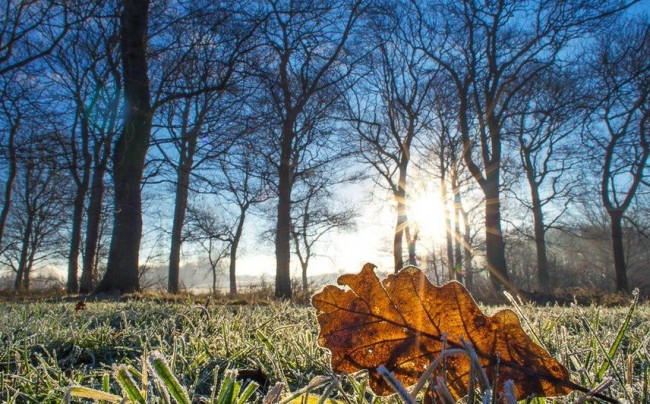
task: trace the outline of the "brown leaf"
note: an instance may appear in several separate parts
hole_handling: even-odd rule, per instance
[[[78,301],[75,306],[75,312],[82,311],[80,310],[85,310],[86,306],[86,304],[82,301]]]
[[[336,373],[352,373],[364,369],[369,369],[371,387],[377,394],[386,395],[394,392],[377,372],[377,366],[384,365],[405,386],[414,385],[423,371],[439,354],[443,348],[461,348],[463,341],[470,342],[476,351],[480,362],[490,381],[494,382],[498,368],[497,388],[500,393],[506,380],[513,380],[516,397],[520,400],[530,396],[557,396],[567,394],[577,386],[570,382],[568,371],[545,350],[534,343],[522,329],[517,315],[509,310],[503,310],[489,317],[482,313],[467,290],[459,282],[451,282],[441,287],[434,286],[418,268],[408,267],[394,275],[390,275],[380,282],[374,272],[375,265],[366,264],[360,274],[342,275],[337,282],[350,288],[346,290],[329,285],[313,297],[312,302],[317,311],[320,326],[319,343],[332,351],[332,366]],[[467,395],[469,382],[470,360],[466,355],[454,355],[446,358],[445,373],[439,368],[436,374],[446,378],[448,388],[456,399]]]

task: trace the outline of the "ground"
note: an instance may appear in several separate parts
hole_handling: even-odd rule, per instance
[[[356,375],[329,389],[332,384],[327,351],[317,346],[318,327],[314,311],[310,306],[283,302],[225,304],[193,299],[162,300],[148,298],[116,302],[89,302],[79,310],[75,301],[45,302],[1,302],[0,311],[0,402],[61,402],[69,386],[82,386],[122,394],[112,375],[118,365],[129,365],[134,378],[142,367],[143,352],[159,351],[194,402],[209,402],[228,369],[237,369],[241,376],[252,378],[262,385],[251,399],[260,402],[262,395],[278,382],[284,383],[286,391],[295,391],[305,387],[317,376],[326,376],[318,393],[328,391],[334,396],[350,402],[364,402],[374,399],[368,390],[361,396],[357,391],[365,376]],[[611,387],[604,391],[609,396],[630,402],[648,402],[650,367],[648,347],[650,343],[650,305],[644,304],[637,307],[624,334],[620,332],[630,307],[539,307],[528,305],[514,307],[523,317],[524,329],[543,343],[552,355],[571,370],[572,380],[588,388],[596,386],[600,380],[612,378]],[[612,349],[621,333],[623,337],[615,353]],[[575,402],[576,396],[569,399],[560,402]],[[156,398],[154,389],[149,398]],[[485,308],[489,313],[497,308]]]

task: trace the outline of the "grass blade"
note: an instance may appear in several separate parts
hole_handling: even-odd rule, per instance
[[[634,299],[623,323],[619,329],[615,339],[609,350],[605,359],[598,371],[595,378],[597,382],[602,382],[606,372],[612,364],[614,358],[628,329],[632,316],[638,303],[639,295],[638,290],[634,290]]]
[[[236,404],[244,404],[249,401],[248,400],[255,392],[259,388],[259,384],[255,382],[250,382],[238,398]]]
[[[149,365],[151,368],[153,374],[159,379],[161,383],[167,390],[173,399],[177,401],[180,404],[191,404],[191,401],[186,390],[179,382],[170,369],[164,357],[158,352],[154,350],[149,357]]]
[[[135,383],[131,375],[127,366],[122,365],[115,368],[114,373],[114,377],[128,397],[131,400],[137,403],[146,404],[146,400],[142,395],[140,390]]]
[[[141,365],[142,373],[141,378],[142,394],[146,402],[148,391],[148,372],[146,364],[147,352],[146,348],[145,346],[141,360]]]
[[[227,370],[225,373],[223,381],[222,381],[216,401],[217,404],[229,404],[233,402],[238,392],[235,379],[236,374],[231,371]]]
[[[110,375],[107,373],[102,376],[102,390],[107,393],[110,391]]]
[[[77,386],[73,386],[68,389],[65,396],[71,396],[96,400],[100,400],[107,401],[113,403],[118,403],[122,402],[123,398],[119,396],[94,389],[85,387]]]

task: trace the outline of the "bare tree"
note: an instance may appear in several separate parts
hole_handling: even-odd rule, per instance
[[[260,105],[269,118],[269,135],[268,156],[276,178],[274,186],[278,197],[275,242],[276,265],[275,294],[277,298],[290,298],[292,294],[290,277],[292,193],[296,179],[304,171],[329,159],[312,148],[320,148],[322,154],[327,148],[327,141],[332,138],[331,127],[324,130],[323,125],[332,114],[333,105],[340,99],[341,88],[360,56],[352,50],[350,39],[366,6],[364,1],[312,0],[297,2],[281,0],[266,0],[263,4],[268,9],[269,17],[262,26],[259,37],[261,48],[255,74],[263,85],[265,96]]]
[[[107,237],[110,232],[111,206],[104,203],[105,194],[109,195],[111,190],[104,181],[104,177],[108,169],[108,162],[110,158],[111,148],[110,137],[100,147],[96,144],[93,153],[94,162],[90,196],[87,209],[85,249],[84,248],[82,273],[80,279],[80,293],[92,293],[95,284],[100,280],[100,266],[106,259],[108,255],[108,242]],[[114,133],[110,130],[106,133]]]
[[[379,44],[376,51],[372,54],[368,73],[354,86],[348,98],[349,112],[348,119],[356,133],[360,143],[360,157],[363,163],[373,168],[379,178],[376,183],[390,190],[395,200],[397,215],[393,244],[394,270],[398,271],[404,266],[403,239],[408,245],[411,241],[407,211],[407,188],[408,172],[414,140],[430,127],[433,118],[429,107],[431,92],[435,79],[427,62],[427,57],[420,51],[413,47],[412,43],[401,39],[394,28],[386,33],[383,26],[377,26],[374,34]]]
[[[467,212],[464,203],[464,191],[470,182],[471,178],[462,164],[462,155],[454,153],[451,155],[450,174],[450,183],[453,196],[454,222],[453,236],[454,242],[454,267],[456,279],[470,287],[471,286],[472,264],[473,255],[471,244],[471,226]],[[461,222],[463,226],[461,231]]]
[[[9,236],[15,240],[9,244],[13,247],[6,250],[5,255],[16,273],[14,290],[29,290],[30,278],[36,262],[48,259],[61,252],[62,245],[56,242],[61,239],[60,230],[65,222],[67,179],[61,172],[55,153],[56,145],[50,136],[41,136],[32,132],[30,141],[19,146],[18,174],[17,179],[18,185],[14,203],[18,209],[13,210],[10,217],[11,229]]]
[[[46,1],[48,2],[13,0],[7,0],[3,5],[3,9],[0,13],[0,24],[3,28],[0,32],[0,78],[9,73],[23,68],[52,52],[64,37],[77,18],[70,10],[67,2]]]
[[[65,69],[70,75],[75,108],[74,124],[70,130],[69,146],[70,154],[66,153],[69,159],[67,166],[76,188],[73,206],[71,229],[71,238],[68,262],[67,293],[77,293],[79,289],[78,276],[78,260],[82,238],[82,225],[86,196],[89,188],[92,160],[90,153],[89,115],[86,109],[86,99],[84,77],[85,73],[78,70]],[[71,61],[72,52],[59,59],[64,63]],[[72,38],[72,44],[76,44],[80,37]],[[78,63],[87,61],[85,56],[82,61],[78,59],[74,61]],[[87,71],[87,65],[84,70]]]
[[[324,173],[310,175],[300,187],[299,194],[293,207],[292,218],[292,237],[294,245],[294,250],[301,267],[303,292],[307,292],[309,287],[307,274],[310,261],[317,253],[317,245],[322,242],[324,237],[333,231],[347,231],[355,229],[355,219],[358,214],[355,209],[344,206],[338,206],[331,191],[334,168],[326,170],[329,174],[325,177]]]
[[[434,116],[425,141],[428,145],[427,149],[430,155],[424,157],[431,160],[424,163],[432,166],[433,171],[430,176],[439,178],[440,197],[442,201],[444,214],[446,250],[446,265],[450,281],[457,279],[460,272],[457,267],[461,262],[460,247],[461,243],[459,223],[460,206],[456,200],[461,198],[461,171],[463,167],[460,163],[462,159],[461,150],[461,140],[457,129],[456,110],[457,105],[453,96],[453,91],[445,81],[438,80],[434,86],[436,90],[431,99],[431,114]],[[454,222],[454,229],[452,223],[449,192],[450,188],[453,196]]]
[[[536,249],[537,285],[541,291],[548,292],[552,289],[546,241],[546,231],[555,225],[567,209],[571,199],[571,193],[581,176],[570,176],[570,172],[577,162],[575,155],[575,140],[581,124],[580,113],[577,106],[576,79],[569,73],[554,69],[542,74],[521,91],[513,103],[512,112],[505,125],[505,132],[511,135],[517,149],[530,193],[529,199],[513,194],[533,215],[533,237]],[[545,211],[549,205],[554,205],[555,213],[547,215]]]
[[[9,165],[4,190],[3,208],[0,212],[0,245],[2,241],[6,221],[9,214],[13,184],[17,174],[16,143],[16,133],[21,125],[23,112],[18,106],[26,101],[19,99],[27,96],[25,84],[30,82],[28,68],[53,51],[74,24],[84,19],[83,13],[73,13],[69,4],[57,2],[37,2],[8,0],[4,2],[0,16],[0,75],[0,100],[7,128],[6,146]]]
[[[95,195],[91,198],[92,206],[88,206],[89,217],[87,221],[90,232],[90,241],[85,245],[90,249],[88,259],[92,262],[94,255],[93,229],[100,220],[96,213],[102,209],[97,207],[97,193],[98,181],[103,182],[104,169],[99,173],[95,170],[102,164],[100,155],[108,156],[117,116],[119,101],[119,73],[114,59],[117,42],[117,19],[103,15],[102,11],[109,15],[116,5],[109,3],[96,14],[71,28],[67,36],[61,43],[61,47],[54,51],[52,57],[46,59],[51,73],[51,97],[69,105],[69,137],[60,139],[68,151],[64,155],[67,161],[66,165],[75,185],[68,264],[67,289],[69,293],[79,292],[78,267],[78,259],[82,244],[83,222],[87,198],[92,182]],[[86,276],[83,290],[88,293],[92,288]],[[96,169],[92,170],[95,162]]]
[[[2,90],[3,95],[0,99],[3,125],[2,130],[2,147],[2,154],[4,159],[7,163],[7,173],[4,186],[3,203],[0,213],[0,248],[2,248],[2,244],[5,226],[11,206],[14,183],[18,171],[17,140],[24,118],[25,108],[32,108],[28,105],[30,97],[31,89],[27,89],[20,85],[16,89],[16,84],[12,82],[7,82]]]
[[[171,232],[171,241],[168,278],[168,293],[179,293],[179,268],[182,239],[182,232],[185,221],[185,215],[187,208],[192,172],[209,158],[215,158],[221,153],[227,150],[228,139],[218,139],[214,141],[204,141],[200,142],[201,138],[216,137],[210,132],[223,133],[215,122],[214,115],[219,108],[215,105],[221,100],[216,94],[207,93],[198,96],[175,100],[161,110],[168,120],[162,131],[165,137],[157,136],[156,145],[164,159],[172,168],[175,173],[175,178],[173,182],[175,188],[174,209],[174,214]]]
[[[233,79],[233,72],[237,68],[241,58],[250,49],[243,46],[245,41],[255,28],[253,27],[237,36],[227,37],[229,26],[222,27],[210,19],[209,15],[204,15],[197,25],[188,29],[196,30],[202,39],[190,52],[182,55],[187,61],[178,67],[174,76],[169,76],[168,81],[161,89],[162,94],[170,93],[169,87],[190,88],[194,85],[207,91],[185,97],[171,100],[160,108],[165,122],[161,122],[161,129],[156,136],[155,143],[165,163],[171,167],[175,176],[174,218],[172,226],[169,265],[168,292],[179,293],[179,266],[182,228],[193,176],[194,172],[207,162],[218,159],[245,131],[244,116],[240,113],[244,106],[243,99],[248,92],[241,88],[248,83],[239,75]],[[214,83],[216,74],[220,76],[221,87],[213,91],[206,90]],[[232,15],[222,16],[224,25]],[[179,38],[187,34],[186,29],[178,33]],[[174,60],[170,63],[174,65],[178,62]]]
[[[84,255],[79,289],[81,293],[90,293],[94,287],[94,283],[97,278],[96,268],[99,257],[101,233],[103,229],[104,196],[106,188],[105,179],[112,150],[113,140],[120,130],[119,119],[123,106],[122,99],[121,76],[115,56],[115,50],[117,43],[117,37],[109,24],[104,30],[108,30],[105,43],[102,50],[105,58],[105,67],[99,67],[95,73],[97,83],[104,83],[105,87],[101,93],[100,102],[96,103],[92,112],[93,124],[91,132],[93,141],[91,150],[92,162],[92,173],[90,183],[90,194],[87,209]]]
[[[458,121],[463,143],[465,163],[485,195],[486,251],[488,268],[493,285],[497,288],[514,288],[510,281],[505,258],[505,246],[501,224],[501,205],[503,138],[503,126],[513,99],[525,86],[558,61],[566,47],[605,17],[621,11],[635,2],[568,1],[542,0],[524,3],[514,0],[494,2],[457,1],[437,0],[424,3],[411,0],[410,5],[417,18],[413,23],[419,32],[417,39],[422,50],[443,69],[454,86],[458,102]]]
[[[435,90],[430,99],[430,107],[433,118],[425,136],[421,141],[426,151],[423,162],[418,163],[418,167],[431,177],[439,179],[440,196],[443,204],[444,214],[446,260],[440,259],[441,263],[446,265],[449,279],[464,282],[469,286],[471,282],[473,253],[471,241],[473,237],[471,233],[472,227],[464,200],[472,190],[474,182],[463,161],[462,140],[458,125],[458,103],[454,93],[453,85],[447,81],[440,75],[433,86]],[[453,219],[451,214],[453,208]]]
[[[203,2],[166,4],[160,3],[153,4],[154,13],[150,13],[150,0],[139,0],[125,3],[121,12],[120,45],[126,113],[121,134],[114,145],[113,156],[113,168],[115,215],[106,275],[95,290],[99,292],[116,289],[122,292],[129,292],[139,289],[137,272],[139,250],[142,233],[142,215],[141,182],[152,129],[152,118],[155,110],[172,101],[226,90],[244,45],[251,36],[256,24],[248,25],[234,22],[228,40],[232,45],[224,56],[225,67],[223,71],[201,70],[193,77],[196,81],[189,84],[171,80],[181,68],[197,55],[195,49],[221,46],[208,40],[213,31],[223,19],[229,20],[235,3],[228,3],[223,8],[217,7],[216,21],[217,25],[204,27],[205,31],[199,32],[195,35],[182,35],[184,30],[172,29],[177,24],[190,28],[203,11],[210,10],[211,4]],[[155,64],[154,86],[156,98],[152,103],[149,69],[150,55],[147,47],[151,44],[157,50],[156,54],[162,63]],[[154,27],[155,42],[150,43],[149,29],[150,25]],[[198,81],[200,77],[211,79],[206,82]],[[150,21],[152,15],[157,18]],[[167,11],[166,6],[173,8]]]
[[[243,79],[236,71],[239,67],[241,60],[250,49],[248,42],[254,32],[259,21],[245,12],[248,2],[243,2],[236,6],[234,2],[217,5],[211,2],[201,1],[182,6],[181,21],[172,20],[165,28],[166,54],[157,64],[155,108],[159,109],[162,116],[156,123],[161,127],[156,132],[154,142],[161,157],[161,162],[172,168],[174,178],[175,195],[169,261],[168,292],[179,293],[179,266],[184,220],[193,174],[205,162],[219,157],[236,138],[238,133],[233,124],[229,126],[226,121],[239,122],[236,111],[243,92],[238,84]],[[180,43],[186,43],[186,46],[176,47]]]
[[[138,291],[138,260],[142,227],[140,182],[142,177],[145,157],[149,144],[153,112],[150,96],[147,53],[149,12],[149,0],[134,0],[123,4],[121,15],[120,45],[125,101],[125,114],[122,132],[115,143],[113,154],[113,176],[115,196],[114,201],[115,208],[113,230],[106,274],[96,288],[96,292],[107,292],[118,289],[121,293]]]
[[[625,213],[632,203],[637,192],[644,182],[650,153],[650,30],[647,20],[626,20],[601,38],[595,50],[590,71],[592,85],[589,92],[593,95],[594,106],[591,111],[592,119],[588,128],[589,145],[596,151],[595,156],[600,172],[600,193],[603,204],[610,218],[612,249],[616,278],[616,290],[624,292],[629,290],[623,238],[623,227],[622,223]]]
[[[186,231],[186,239],[201,246],[208,255],[208,260],[212,277],[212,292],[216,294],[217,288],[217,280],[220,264],[229,254],[232,250],[230,234],[231,230],[222,220],[221,215],[215,213],[213,209],[195,204],[197,205],[189,205],[187,210],[188,216],[188,225]]]
[[[237,283],[236,279],[238,250],[240,245],[247,216],[251,208],[272,198],[268,185],[268,179],[262,174],[258,163],[262,159],[251,142],[255,142],[254,138],[248,141],[240,140],[230,152],[219,160],[220,170],[223,178],[219,187],[221,190],[220,194],[227,204],[232,206],[235,210],[235,221],[228,231],[229,251],[229,293],[234,296],[237,292]]]

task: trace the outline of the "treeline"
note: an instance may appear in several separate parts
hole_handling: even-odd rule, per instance
[[[648,214],[648,157],[650,153],[650,27],[640,1],[563,0],[505,1],[389,0],[285,0],[33,2],[6,0],[0,35],[0,145],[3,186],[0,216],[0,265],[15,276],[14,289],[29,289],[31,274],[41,267],[66,260],[68,293],[137,291],[147,267],[141,253],[145,205],[161,203],[160,190],[174,195],[169,220],[157,231],[168,249],[168,292],[179,293],[183,244],[204,250],[215,284],[220,265],[227,261],[230,293],[236,293],[237,253],[250,215],[267,218],[276,259],[275,295],[283,299],[292,297],[291,259],[299,260],[304,288],[308,288],[307,269],[323,238],[332,231],[354,228],[357,211],[340,200],[337,190],[343,185],[371,180],[391,194],[396,210],[393,249],[395,271],[417,260],[418,228],[409,218],[409,206],[418,190],[414,179],[436,185],[444,201],[446,244],[419,263],[447,279],[457,279],[472,286],[486,270],[494,289],[534,289],[546,292],[565,285],[566,274],[592,270],[575,256],[606,248],[601,278],[590,283],[624,292],[630,290],[629,266],[634,262],[634,284],[647,279],[647,254]]]

